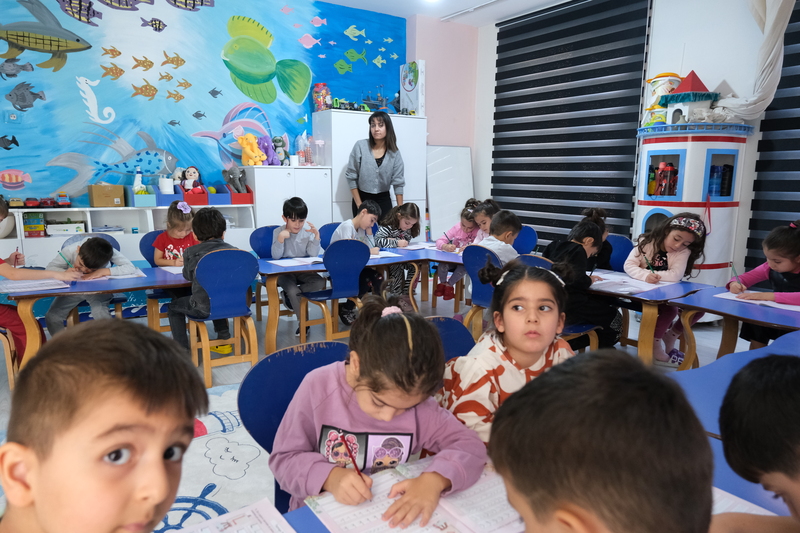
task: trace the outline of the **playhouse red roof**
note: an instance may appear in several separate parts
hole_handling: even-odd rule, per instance
[[[672,94],[691,92],[710,92],[707,88],[695,73],[694,71],[691,71],[683,80],[679,86],[674,90]]]

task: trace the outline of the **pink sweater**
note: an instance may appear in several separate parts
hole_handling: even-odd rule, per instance
[[[269,466],[281,488],[292,495],[290,510],[303,506],[303,499],[310,495],[318,495],[331,470],[337,466],[352,467],[338,445],[339,435],[344,435],[362,471],[369,474],[387,457],[392,457],[402,464],[423,448],[436,454],[426,471],[437,472],[451,481],[453,492],[465,489],[477,481],[487,460],[486,449],[476,433],[466,427],[431,397],[389,421],[383,421],[370,417],[360,409],[355,393],[346,380],[345,362],[338,362],[314,370],[305,377],[288,408],[278,429],[269,461]]]
[[[477,224],[470,233],[465,233],[462,229],[460,221],[458,223],[448,230],[442,236],[437,239],[436,244],[437,249],[441,250],[444,245],[450,243],[455,244],[457,248],[462,248],[470,244],[472,244],[479,230]]]
[[[745,287],[749,287],[762,281],[769,279],[770,267],[766,262],[754,269],[739,276],[740,281]],[[775,303],[794,305],[800,305],[800,292],[775,292]],[[731,280],[726,284],[726,288],[730,288],[731,283],[736,282],[735,278],[731,278]],[[793,272],[800,273],[800,270]]]
[[[677,253],[667,252],[667,258],[668,270],[655,272],[661,277],[661,281],[670,282],[676,282],[681,280],[685,275],[685,270],[691,250],[685,249]],[[639,251],[638,246],[634,246],[624,264],[624,269],[627,274],[633,278],[643,281],[651,272],[648,268],[644,257]],[[653,251],[652,244],[645,245],[645,255],[651,262],[654,255]]]

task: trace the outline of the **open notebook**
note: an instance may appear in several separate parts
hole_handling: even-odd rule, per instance
[[[272,497],[267,497],[249,506],[225,514],[195,525],[187,526],[181,529],[181,533],[216,533],[227,531],[234,533],[294,533],[295,531],[270,501]]]
[[[613,292],[624,294],[636,294],[657,288],[662,287],[676,283],[677,282],[661,282],[653,284],[632,278],[623,272],[616,272],[604,270],[598,270],[593,273],[599,276],[604,280],[595,282],[591,285],[591,289]]]
[[[762,300],[750,300],[737,298],[737,295],[729,292],[723,292],[714,295],[714,297],[741,302],[770,307],[792,311],[800,311],[800,306],[796,305],[778,303],[774,301]],[[745,291],[748,293],[753,291]]]

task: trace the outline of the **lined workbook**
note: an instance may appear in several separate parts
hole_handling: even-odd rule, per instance
[[[69,284],[59,280],[53,279],[29,280],[16,280],[0,279],[0,293],[9,293],[24,292],[43,291],[68,288]]]
[[[792,311],[800,311],[800,306],[796,305],[778,303],[774,301],[764,300],[753,300],[737,298],[737,295],[729,292],[720,292],[722,293],[715,294],[714,297],[741,302],[770,307]],[[746,291],[746,293],[755,292],[753,291]]]
[[[270,496],[254,504],[195,525],[187,526],[181,529],[181,533],[216,533],[227,531],[234,533],[294,533],[295,531],[270,501]]]

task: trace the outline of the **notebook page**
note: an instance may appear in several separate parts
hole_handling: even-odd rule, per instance
[[[485,533],[494,532],[515,533],[521,533],[525,531],[525,526],[520,516],[511,506],[508,502],[505,488],[501,476],[486,468],[477,483],[471,487],[460,492],[447,496],[440,501],[440,506],[448,510],[463,523],[474,531]]]
[[[182,274],[183,270],[183,266],[161,266],[157,268],[159,268],[172,274]]]
[[[713,507],[712,514],[728,513],[728,512],[753,514],[775,516],[775,514],[765,509],[725,491],[716,487],[712,487]]]
[[[399,529],[390,527],[388,522],[381,519],[382,514],[388,509],[395,500],[387,498],[393,484],[407,479],[394,470],[387,470],[372,476],[373,482],[372,490],[373,500],[354,506],[345,505],[336,501],[332,494],[326,493],[320,496],[306,498],[306,503],[331,533],[396,533]],[[428,525],[423,528],[419,526],[419,519],[402,532],[428,533],[469,533],[469,531],[457,527],[457,520],[438,506]]]
[[[737,295],[729,292],[723,292],[714,295],[714,297],[741,302],[787,310],[792,311],[800,311],[800,306],[796,305],[778,303],[773,301],[759,300],[750,300],[737,298]],[[746,291],[746,293],[753,292],[755,291]]]
[[[181,533],[217,533],[225,531],[233,533],[294,533],[295,531],[266,497],[254,504],[211,519],[199,524],[187,526],[181,529]]]
[[[27,292],[69,288],[69,284],[59,280],[53,279],[29,280],[16,280],[0,279],[0,293]]]

